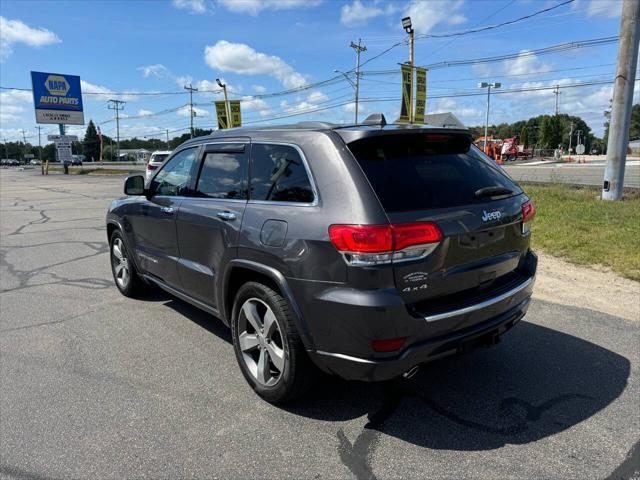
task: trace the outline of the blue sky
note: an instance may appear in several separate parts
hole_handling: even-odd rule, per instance
[[[350,70],[355,66],[355,53],[348,45],[361,37],[368,50],[361,55],[364,62],[406,38],[399,19],[410,14],[417,34],[453,33],[512,20],[558,4],[562,0],[434,0],[376,1],[292,0],[54,1],[3,0],[0,4],[0,87],[30,88],[30,70],[80,75],[83,81],[85,120],[93,119],[108,135],[116,135],[112,110],[107,110],[107,99],[118,98],[126,101],[120,137],[164,137],[168,128],[171,137],[185,133],[189,124],[188,93],[182,88],[189,82],[198,87],[195,126],[210,127],[215,123],[212,101],[221,98],[214,80],[221,77],[230,86],[231,98],[242,99],[243,122],[278,123],[312,119],[345,122],[353,120],[353,89],[345,79],[336,77],[333,69]],[[621,2],[616,0],[576,0],[571,3],[525,21],[479,33],[443,39],[417,38],[415,45],[415,65],[516,53],[519,57],[501,62],[433,69],[429,72],[427,112],[452,111],[468,125],[483,125],[486,97],[459,95],[478,92],[478,81],[501,81],[504,89],[570,85],[614,78],[617,44],[613,43],[546,55],[532,55],[529,51],[564,43],[618,35]],[[393,120],[399,111],[400,75],[397,64],[407,60],[408,48],[403,43],[363,66],[361,116],[380,111]],[[491,123],[508,122],[554,111],[555,96],[549,89],[492,96]],[[596,133],[602,135],[603,113],[613,92],[610,84],[561,89],[560,112],[582,116]],[[0,91],[0,138],[16,139],[25,130],[29,142],[37,141],[31,92],[4,89]],[[302,87],[333,77],[333,82],[283,95],[265,97],[261,95]],[[55,131],[55,126],[44,125],[43,134]],[[71,127],[70,132],[83,134],[84,127]]]

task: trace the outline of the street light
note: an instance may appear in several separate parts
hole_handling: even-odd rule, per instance
[[[222,83],[222,82],[218,77],[215,82],[223,89],[225,106],[225,111],[227,119],[227,127],[228,129],[231,125],[231,121],[229,105],[228,101],[226,84]]]
[[[487,143],[488,131],[489,116],[490,102],[490,96],[491,88],[500,88],[502,83],[496,82],[494,83],[482,82],[477,84],[479,88],[487,88],[487,103],[485,124],[484,147],[485,152],[488,156],[489,152]]]
[[[409,33],[412,31],[412,24],[411,19],[409,16],[407,17],[402,18],[402,26],[405,30],[408,34]]]

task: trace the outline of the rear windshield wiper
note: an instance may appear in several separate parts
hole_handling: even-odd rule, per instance
[[[514,194],[514,191],[506,187],[500,186],[488,186],[490,187],[485,187],[478,190],[474,193],[475,197],[484,197],[501,196],[510,195]]]

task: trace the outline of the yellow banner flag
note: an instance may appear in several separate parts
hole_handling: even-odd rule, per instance
[[[399,119],[399,123],[409,123],[411,119],[411,108],[413,101],[412,95],[413,91],[413,70],[411,66],[407,64],[401,64],[402,82],[402,99]]]
[[[216,101],[215,104],[217,119],[218,123],[218,127],[220,130],[229,128],[228,123],[227,115],[224,101]]]
[[[426,90],[427,72],[425,68],[416,67],[416,94],[415,117],[415,123],[424,124],[424,119],[426,107]]]
[[[230,106],[231,126],[232,128],[241,126],[241,109],[239,100],[233,100],[229,102]]]

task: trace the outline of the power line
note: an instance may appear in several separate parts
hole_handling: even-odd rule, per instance
[[[415,37],[420,39],[427,38],[447,38],[467,35],[498,28],[520,22],[545,13],[574,2],[576,0],[567,0],[560,3],[542,10],[537,11],[531,14],[512,20],[484,27],[470,29],[460,32],[456,32],[444,34],[420,34]]]

